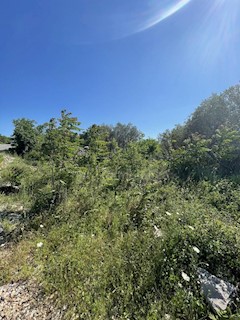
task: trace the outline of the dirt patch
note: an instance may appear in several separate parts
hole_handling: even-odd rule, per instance
[[[36,284],[25,281],[24,281],[11,284],[7,284],[0,287],[0,320],[59,320],[63,319],[63,312],[55,309],[52,298],[46,298],[43,293],[40,287]]]

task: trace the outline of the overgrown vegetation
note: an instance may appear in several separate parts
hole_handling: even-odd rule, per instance
[[[11,143],[11,138],[0,134],[0,143],[5,144],[7,144]]]
[[[204,319],[240,319],[239,306],[215,316],[201,294],[196,268],[202,267],[219,277],[236,284],[240,281],[240,235],[239,230],[240,190],[240,128],[238,120],[240,116],[240,86],[236,85],[219,95],[215,95],[204,102],[193,114],[186,123],[162,134],[157,141],[153,139],[144,140],[141,132],[131,124],[114,126],[94,125],[84,132],[80,131],[80,122],[69,113],[62,111],[61,117],[39,126],[33,121],[25,119],[15,120],[14,141],[19,156],[0,172],[1,183],[9,183],[20,188],[18,195],[1,196],[0,203],[21,202],[25,209],[25,220],[18,243],[11,246],[11,253],[0,260],[1,283],[31,277],[43,285],[47,294],[56,294],[56,303],[66,309],[66,319],[134,319],[138,320],[179,319],[185,320]]]

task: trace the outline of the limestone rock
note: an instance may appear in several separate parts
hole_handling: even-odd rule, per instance
[[[198,268],[198,274],[201,287],[201,289],[206,299],[209,303],[213,309],[213,310],[217,312],[226,310],[227,307],[231,301],[231,297],[237,289],[234,285],[215,276],[210,273],[206,270],[202,268]]]

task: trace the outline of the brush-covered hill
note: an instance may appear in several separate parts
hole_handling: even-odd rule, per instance
[[[5,241],[2,245],[0,253],[0,284],[8,291],[13,282],[16,289],[21,283],[20,292],[24,292],[26,286],[36,286],[40,292],[44,300],[34,297],[35,312],[39,305],[49,307],[49,320],[57,315],[58,319],[87,319],[144,320],[173,319],[191,320],[210,319],[239,319],[240,311],[237,296],[226,310],[217,313],[207,301],[201,290],[199,279],[199,268],[203,268],[213,275],[236,286],[240,279],[240,234],[239,230],[240,214],[240,173],[239,169],[240,136],[237,118],[240,114],[239,84],[219,95],[215,95],[206,100],[184,124],[162,134],[159,140],[143,139],[142,133],[133,124],[101,125],[94,125],[82,133],[79,121],[64,110],[58,119],[52,119],[47,123],[39,125],[28,119],[14,120],[15,127],[13,138],[17,154],[12,161],[0,169],[0,184],[18,187],[18,192],[0,195],[1,221]],[[2,317],[7,313],[8,305],[4,298],[0,303],[0,313]],[[16,319],[20,311],[16,310],[11,319]],[[18,219],[11,220],[12,213],[18,214]],[[4,154],[0,161],[4,161]]]

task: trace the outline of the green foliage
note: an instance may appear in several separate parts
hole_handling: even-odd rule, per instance
[[[239,141],[239,121],[240,117],[239,107],[240,101],[240,84],[230,88],[219,95],[214,95],[202,103],[183,126],[177,126],[171,131],[164,132],[159,138],[161,145],[163,157],[168,160],[172,171],[182,179],[211,179],[216,175],[223,177],[240,174],[239,159]]]
[[[139,152],[147,159],[151,160],[160,158],[161,150],[160,143],[157,141],[153,139],[145,139],[138,142]]]
[[[126,149],[122,150],[115,154],[115,156],[113,157],[111,165],[112,165],[116,173],[116,177],[118,180],[118,184],[120,188],[127,189],[131,187],[134,183],[133,176],[138,179],[138,173],[143,166],[144,164],[144,160],[138,150],[138,148],[136,144],[130,144]]]
[[[124,148],[130,143],[132,142],[136,142],[142,139],[144,135],[143,134],[142,132],[138,130],[136,126],[135,126],[130,123],[126,125],[121,123],[117,123],[112,129],[110,135],[111,139],[115,139],[119,147]]]
[[[61,113],[61,118],[57,119],[51,119],[49,123],[45,124],[46,130],[41,152],[43,157],[48,161],[54,163],[56,167],[61,168],[67,165],[67,162],[72,163],[77,154],[79,146],[79,140],[77,132],[80,130],[79,127],[80,123],[78,121],[76,117],[71,117],[71,113],[67,113],[65,109]]]
[[[176,184],[158,178],[162,173],[158,171],[161,162],[148,159],[140,153],[138,144],[131,144],[127,149],[117,152],[110,163],[101,162],[97,170],[90,172],[82,167],[77,170],[74,182],[60,189],[62,184],[62,170],[55,178],[56,189],[52,190],[51,179],[51,166],[49,162],[42,166],[29,167],[29,171],[34,170],[34,174],[20,176],[21,185],[31,198],[33,205],[30,212],[36,212],[25,228],[37,231],[34,240],[28,240],[32,256],[32,265],[37,267],[34,273],[49,294],[57,292],[57,304],[66,306],[66,318],[70,319],[77,315],[81,319],[164,319],[167,314],[173,319],[196,320],[210,315],[209,309],[202,296],[197,281],[196,270],[198,266],[203,266],[213,273],[234,283],[239,282],[240,240],[236,219],[236,208],[231,211],[223,208],[215,194],[220,191],[225,197],[222,202],[232,204],[229,194],[239,194],[233,182],[231,186],[226,180],[222,181],[211,191],[212,184],[208,182],[180,187]],[[23,265],[17,268],[29,274],[31,267],[23,256]],[[58,199],[58,206],[53,205],[57,195],[66,192],[65,196]],[[187,282],[182,276],[183,271],[191,280]],[[38,241],[43,243],[42,248],[37,248]],[[194,247],[199,248],[199,254],[194,251]],[[30,249],[25,248],[28,255]],[[9,279],[10,274],[4,276]]]
[[[42,280],[48,292],[58,291],[58,298],[61,303],[67,306],[69,319],[76,313],[80,319],[108,319],[112,318],[127,319],[163,319],[166,313],[172,315],[173,319],[200,319],[208,314],[208,308],[204,301],[197,283],[196,270],[198,266],[208,266],[210,271],[235,283],[239,278],[237,263],[240,259],[240,244],[237,236],[237,227],[221,218],[215,208],[203,203],[196,194],[196,190],[181,190],[174,184],[151,189],[148,194],[142,195],[134,188],[129,195],[124,191],[118,192],[116,197],[111,193],[105,193],[102,185],[96,184],[93,196],[86,180],[86,189],[79,188],[56,213],[60,220],[49,232],[44,231],[39,240],[45,244],[37,259],[42,271]],[[142,223],[138,225],[131,215],[131,208],[135,208],[135,213],[142,216]],[[155,236],[155,225],[162,231],[160,236]],[[190,277],[189,283],[182,277],[182,271]],[[199,247],[200,253],[194,251],[194,246]]]
[[[193,133],[197,133],[203,135],[209,139],[215,132],[218,129],[222,126],[227,126],[232,129],[236,129],[239,130],[239,126],[240,114],[239,110],[240,100],[240,84],[229,88],[222,93],[218,95],[215,94],[203,102],[195,111],[188,121],[187,121],[185,130],[187,135],[189,135]]]
[[[226,123],[228,116],[228,108],[223,99],[221,95],[214,95],[203,102],[195,111],[186,124],[186,131],[188,135],[193,133],[197,133],[205,136],[209,138],[213,135],[218,128]]]
[[[27,152],[31,151],[34,147],[37,138],[35,126],[35,121],[23,118],[21,119],[15,120],[13,121],[15,128],[14,127],[13,138],[13,144],[15,147],[16,153],[19,155],[23,155]]]
[[[50,207],[50,203],[57,204],[65,196],[67,188],[69,188],[74,180],[77,168],[76,158],[78,157],[79,145],[80,143],[78,133],[80,124],[76,118],[71,116],[71,113],[67,113],[66,110],[62,110],[60,119],[51,119],[49,123],[45,124],[45,133],[42,145],[40,151],[40,157],[43,162],[47,161],[50,167],[49,171],[51,174],[51,186],[48,185],[43,188],[39,196],[40,203],[36,202],[35,210],[39,211],[41,208],[41,204],[45,203],[44,208],[45,210]]]
[[[240,132],[236,130],[233,130],[227,127],[221,127],[220,129],[216,130],[216,132],[212,139],[213,149],[215,153],[217,159],[219,163],[219,174],[222,176],[229,176],[240,173]]]
[[[10,144],[11,142],[11,138],[0,134],[0,143],[5,144]]]
[[[170,131],[171,130],[167,130],[163,133],[158,136],[158,139],[161,145],[162,155],[163,155],[165,159],[171,159],[171,154],[173,150],[178,148],[182,146],[183,142],[185,139],[186,138],[185,133],[185,126],[183,126],[177,125],[177,126]]]
[[[217,169],[217,164],[212,154],[212,151],[210,147],[210,140],[204,139],[197,135],[193,135],[191,138],[184,141],[184,145],[180,148],[172,150],[172,158],[170,164],[170,170],[177,174],[182,180],[199,180],[205,177],[213,177]]]
[[[218,96],[214,96],[207,100],[199,107],[186,124],[164,133],[158,141],[151,139],[142,140],[142,136],[135,126],[118,124],[114,127],[93,125],[79,136],[79,121],[63,110],[59,119],[51,119],[49,123],[36,127],[30,122],[20,140],[35,142],[29,149],[24,147],[25,157],[11,163],[1,171],[1,181],[20,186],[19,199],[29,204],[24,230],[23,250],[14,258],[15,265],[7,271],[6,266],[13,259],[13,255],[0,260],[0,267],[5,270],[1,275],[2,282],[12,279],[19,279],[30,276],[38,280],[49,294],[55,294],[57,306],[64,306],[66,319],[119,319],[153,320],[168,319],[189,320],[212,319],[238,319],[240,315],[240,306],[238,301],[234,309],[228,309],[220,314],[214,314],[202,294],[198,280],[197,269],[203,267],[213,274],[236,285],[240,280],[240,243],[239,220],[240,202],[239,171],[240,139],[237,118],[239,110],[239,85]],[[36,138],[24,139],[31,137],[30,130],[38,133]],[[25,122],[21,120],[16,123],[20,129]],[[9,224],[4,222],[8,229]]]
[[[108,158],[111,150],[110,149],[111,145],[109,137],[109,127],[102,125],[103,126],[93,125],[81,135],[82,140],[85,148],[82,150],[83,158],[83,163],[86,164],[88,163],[91,167],[95,165],[99,162],[103,161]]]
[[[5,168],[1,172],[0,180],[2,184],[9,184],[13,186],[20,186],[24,177],[30,173],[31,169],[22,159],[17,159],[17,158],[12,162]]]

